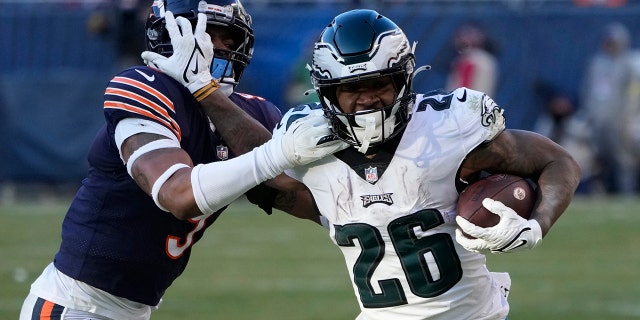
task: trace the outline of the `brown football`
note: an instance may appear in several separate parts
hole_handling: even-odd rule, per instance
[[[500,220],[499,216],[487,210],[482,204],[483,199],[488,198],[499,201],[516,211],[522,218],[529,219],[537,197],[535,190],[527,180],[518,176],[506,174],[494,174],[479,180],[466,187],[460,195],[458,199],[457,211],[458,215],[481,227],[488,227],[495,226]]]

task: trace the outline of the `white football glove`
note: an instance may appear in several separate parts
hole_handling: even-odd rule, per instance
[[[527,220],[521,217],[512,209],[500,202],[489,198],[485,198],[482,203],[486,209],[500,216],[500,220],[498,224],[492,227],[485,228],[479,227],[465,219],[461,217],[455,217],[459,227],[456,231],[456,241],[466,249],[470,251],[482,253],[503,253],[512,252],[525,249],[532,249],[537,246],[542,239],[542,232],[539,224],[535,219]],[[477,239],[471,239],[465,236],[462,231],[471,236]]]
[[[273,138],[282,140],[282,147],[286,156],[294,166],[303,165],[316,161],[328,155],[347,148],[348,144],[337,138],[330,129],[329,121],[324,115],[323,110],[314,110],[304,117],[296,120],[287,128],[283,126],[274,129]]]
[[[146,51],[141,54],[142,58],[147,65],[158,69],[180,82],[193,94],[200,89],[212,84],[213,80],[210,69],[213,58],[214,48],[210,36],[206,31],[206,25],[207,19],[205,14],[199,12],[197,23],[194,31],[191,24],[188,19],[181,17],[174,18],[173,14],[169,11],[165,12],[166,27],[170,37],[173,49],[173,53],[171,57],[166,57],[154,52]]]
[[[326,156],[347,148],[348,144],[339,139],[331,132],[328,121],[321,110],[316,110],[305,116],[294,121],[288,128],[284,128],[284,125],[275,129],[272,139],[268,141],[256,150],[256,155],[259,159],[258,163],[262,166],[262,170],[266,176],[272,177],[288,169],[296,166],[305,165],[318,160]]]

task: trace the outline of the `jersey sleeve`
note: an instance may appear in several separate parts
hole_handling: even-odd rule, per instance
[[[176,112],[175,101],[181,101],[177,86],[168,86],[166,76],[152,69],[145,67],[137,67],[128,69],[114,77],[109,83],[105,91],[103,104],[105,116],[108,124],[114,127],[121,120],[127,118],[138,118],[153,121],[172,131],[180,141],[183,134],[175,118]]]
[[[480,144],[490,142],[502,132],[505,128],[505,118],[503,114],[503,109],[496,104],[493,99],[484,93],[466,88],[460,88],[453,91],[453,101],[454,107],[452,108],[454,116],[458,124],[463,143],[470,143],[467,147],[469,151]]]

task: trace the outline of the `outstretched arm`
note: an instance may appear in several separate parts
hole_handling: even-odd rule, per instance
[[[238,107],[225,95],[217,89],[217,83],[212,79],[208,67],[211,63],[213,56],[213,49],[210,37],[205,31],[206,27],[206,19],[205,15],[199,15],[195,30],[191,33],[187,23],[181,18],[174,19],[171,13],[167,12],[166,16],[168,29],[171,37],[174,53],[173,57],[167,58],[152,52],[143,52],[142,57],[148,65],[158,68],[182,83],[192,92],[232,150],[237,154],[244,154],[265,143],[271,136],[268,130]],[[302,184],[282,174],[266,183],[280,190],[274,206],[296,216],[318,221],[318,215],[310,193]],[[329,152],[334,149],[338,143],[329,143],[318,148],[318,154],[323,153],[323,149]],[[306,133],[319,132],[317,128],[307,128]],[[178,179],[180,170],[173,175]],[[197,70],[192,74],[186,70]],[[290,145],[293,149],[302,147]],[[179,208],[186,208],[183,203]],[[196,59],[191,60],[195,53]],[[195,190],[196,195],[201,193]],[[182,28],[178,29],[178,23]],[[227,175],[226,171],[221,174]]]
[[[244,154],[261,145],[271,138],[271,133],[261,124],[237,106],[219,90],[201,101],[201,105],[216,128],[232,150],[237,154]],[[267,181],[266,185],[278,190],[273,207],[296,217],[311,220],[319,224],[319,214],[310,191],[300,182],[283,174]]]
[[[286,169],[312,162],[346,147],[338,141],[317,144],[331,133],[325,118],[320,113],[295,120],[287,130],[258,147],[247,153],[229,160],[198,165],[194,167],[188,154],[181,148],[177,141],[158,134],[144,133],[133,134],[124,140],[120,149],[129,172],[141,189],[152,196],[159,208],[172,213],[180,219],[188,219],[203,214],[210,214],[229,204],[250,189],[263,182],[279,175]],[[293,207],[300,211],[311,207]],[[316,141],[312,143],[299,143],[302,142]],[[304,191],[302,188],[294,191]]]

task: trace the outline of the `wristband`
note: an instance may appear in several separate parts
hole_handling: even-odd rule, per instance
[[[194,92],[193,95],[198,102],[202,101],[204,99],[219,88],[219,84],[216,80],[212,80],[210,83],[199,89]]]

